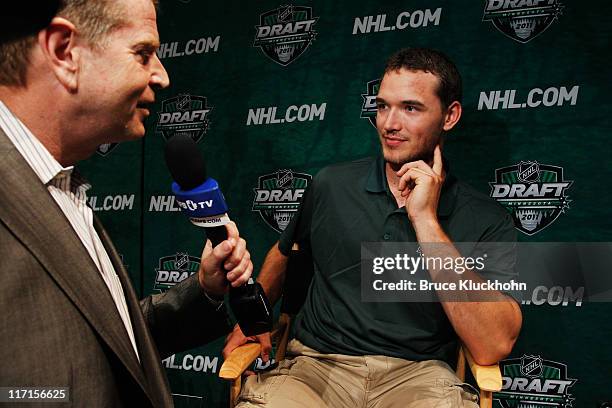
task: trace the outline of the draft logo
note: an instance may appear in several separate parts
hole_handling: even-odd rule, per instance
[[[518,164],[496,169],[495,182],[489,183],[491,187],[490,196],[504,206],[511,214],[517,229],[527,235],[534,235],[550,225],[568,208],[571,201],[565,193],[574,181],[564,180],[563,167],[545,164],[541,164],[536,161],[522,161]]]
[[[270,174],[260,176],[258,180],[258,186],[254,189],[255,197],[253,202],[252,211],[258,212],[262,218],[271,228],[280,233],[285,230],[298,208],[304,193],[313,178],[309,174],[293,172],[291,169],[283,169]]]
[[[376,128],[376,118],[377,112],[376,97],[378,93],[381,81],[381,79],[375,79],[367,83],[367,90],[365,94],[361,94],[363,100],[360,118],[368,119],[371,124]]]
[[[499,363],[502,376],[502,390],[493,394],[493,398],[498,401],[503,408],[571,408],[575,399],[568,390],[578,381],[568,377],[566,364],[547,360],[538,355],[523,355],[523,357],[503,360]]]
[[[199,96],[187,94],[181,94],[165,100],[161,104],[161,111],[158,118],[156,131],[162,133],[163,137],[167,140],[177,133],[181,133],[189,135],[197,143],[206,133],[210,126],[209,113],[212,111],[213,107],[207,105],[207,98],[204,96]]]
[[[313,17],[311,7],[287,5],[284,5],[260,15],[260,23],[256,27],[256,33],[253,47],[259,47],[266,56],[273,61],[283,66],[287,66],[301,56],[311,44],[315,38],[317,33],[313,28],[319,17]]]
[[[192,256],[185,252],[177,252],[176,254],[160,258],[158,266],[156,269],[156,275],[154,285],[154,289],[160,292],[164,292],[199,271],[200,258]]]
[[[564,7],[558,0],[486,0],[484,13],[482,21],[491,21],[494,26],[501,32],[508,37],[521,43],[526,43],[539,35],[547,29],[561,14]]]

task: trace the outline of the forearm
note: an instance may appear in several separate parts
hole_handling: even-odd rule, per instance
[[[446,313],[457,334],[470,351],[477,363],[485,365],[492,364],[502,359],[509,354],[519,333],[522,319],[520,309],[517,303],[506,295],[496,291],[465,292],[459,291],[448,292],[438,291],[437,294]],[[413,222],[419,243],[425,257],[432,257],[444,259],[449,258],[456,259],[462,257],[436,220],[429,220],[421,222]],[[461,274],[452,271],[430,269],[431,282],[453,282],[458,284],[460,280],[470,280],[474,282],[483,282],[482,278],[475,272],[468,270]]]
[[[469,350],[477,363],[483,365],[493,364],[503,359],[511,352],[521,327],[521,313],[518,304],[507,296],[505,301],[485,302],[443,302],[442,305],[458,336]]]
[[[281,253],[278,247],[278,241],[269,251],[262,266],[257,280],[262,286],[266,294],[271,305],[274,305],[280,298],[282,294],[282,289],[285,277],[285,274],[288,261],[288,257]]]
[[[231,325],[224,306],[218,309],[206,299],[198,282],[197,276],[195,274],[164,293],[150,296],[140,301],[140,305],[147,324],[162,358],[170,354],[205,344],[210,341],[231,331]]]

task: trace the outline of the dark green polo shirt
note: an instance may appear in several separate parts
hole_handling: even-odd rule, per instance
[[[296,337],[306,345],[321,352],[354,355],[384,355],[412,360],[438,359],[453,365],[456,358],[457,337],[440,303],[376,302],[361,302],[360,262],[362,242],[416,242],[416,237],[404,207],[399,208],[387,184],[383,157],[379,156],[326,167],[315,176],[304,197],[298,212],[280,238],[279,249],[287,255],[294,242],[312,253],[314,265],[314,275],[306,301],[296,321]],[[498,203],[448,174],[441,193],[438,211],[440,223],[453,242],[516,242],[516,234],[511,216]]]

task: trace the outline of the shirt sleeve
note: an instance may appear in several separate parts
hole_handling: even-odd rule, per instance
[[[314,184],[314,179],[307,188],[296,213],[288,225],[279,238],[279,250],[285,257],[289,255],[294,243],[297,243],[301,249],[310,251],[310,234],[313,208]]]
[[[206,344],[211,341],[230,332],[232,328],[225,306],[217,307],[207,300],[199,284],[196,273],[162,294],[154,294],[140,301],[140,305],[161,357],[164,358],[171,354]]]
[[[491,280],[495,280],[501,283],[520,282],[519,275],[516,268],[517,258],[517,235],[513,220],[509,213],[505,213],[503,217],[500,217],[498,222],[493,224],[485,231],[478,244],[475,251],[481,255],[486,254],[485,270],[476,272],[484,279]],[[500,291],[509,296],[521,304],[523,297],[521,291],[515,290]]]

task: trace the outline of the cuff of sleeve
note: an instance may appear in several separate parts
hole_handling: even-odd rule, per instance
[[[278,245],[279,251],[285,256],[289,256],[291,252],[291,250],[293,246],[293,242],[280,239]]]
[[[216,312],[220,310],[224,303],[224,298],[219,298],[211,297],[206,291],[202,290],[202,292],[207,301],[214,307],[215,307]]]

